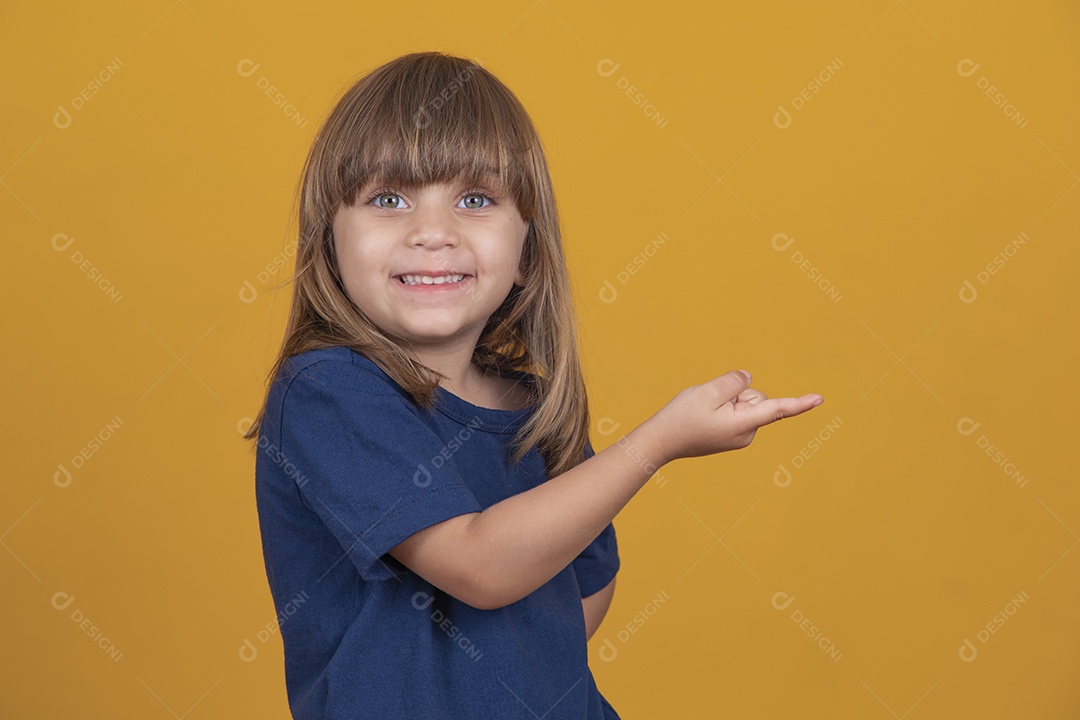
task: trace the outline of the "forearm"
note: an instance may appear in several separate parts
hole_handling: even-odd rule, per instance
[[[480,512],[463,513],[415,532],[390,551],[397,560],[440,589],[479,609],[496,609],[523,599],[561,571],[591,543],[659,468],[673,459],[715,454],[747,447],[760,427],[811,410],[823,401],[817,393],[796,398],[767,399],[763,393],[749,389],[750,375],[747,371],[731,371],[708,382],[682,390],[658,412],[613,445],[575,467],[533,489],[507,499]]]
[[[568,471],[530,490],[502,501],[474,516],[465,531],[466,542],[472,562],[472,583],[485,598],[487,607],[500,607],[520,600],[544,584],[573,561],[600,533],[648,480],[668,459],[652,425],[647,420],[619,441]]]

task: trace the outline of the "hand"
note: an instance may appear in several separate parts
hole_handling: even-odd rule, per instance
[[[822,395],[809,394],[796,398],[768,399],[764,393],[748,387],[751,381],[748,371],[731,371],[703,384],[691,386],[681,392],[646,422],[650,424],[666,454],[665,462],[679,458],[707,455],[742,448],[750,444],[758,428],[784,418],[791,417],[805,412],[823,401]]]

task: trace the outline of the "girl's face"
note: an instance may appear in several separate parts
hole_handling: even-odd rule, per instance
[[[373,182],[364,187],[356,205],[339,210],[333,221],[334,241],[342,279],[347,294],[381,330],[409,339],[417,351],[458,349],[470,356],[489,317],[504,301],[514,284],[525,284],[519,266],[528,227],[511,199],[501,194],[495,181],[485,186],[471,186],[457,182],[428,185],[414,189],[395,188]]]

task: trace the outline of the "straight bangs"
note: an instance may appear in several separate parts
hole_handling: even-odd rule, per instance
[[[516,432],[506,459],[517,464],[533,446],[543,454],[549,477],[554,477],[582,461],[590,429],[587,396],[579,359],[575,307],[563,253],[555,197],[540,137],[522,103],[497,77],[473,60],[432,51],[404,55],[359,78],[338,100],[312,142],[297,189],[299,229],[292,304],[281,348],[267,378],[267,396],[287,359],[318,348],[346,346],[376,362],[421,408],[433,409],[435,390],[446,377],[421,362],[408,345],[382,331],[349,297],[342,284],[333,241],[333,219],[339,210],[356,205],[374,182],[403,191],[439,183],[458,182],[489,191],[501,202],[512,202],[529,226],[522,251],[523,286],[514,285],[503,304],[491,315],[474,348],[473,363],[485,371],[507,376],[509,370],[535,374],[535,410]],[[244,438],[257,439],[266,411],[266,400]]]
[[[537,188],[533,179],[537,149],[525,109],[502,83],[473,63],[461,58],[454,62],[417,58],[410,69],[398,67],[394,73],[375,73],[357,87],[357,102],[344,104],[354,109],[346,131],[336,136],[349,142],[336,150],[339,176],[330,180],[338,185],[343,205],[353,205],[362,200],[361,192],[373,182],[412,190],[427,184],[456,181],[488,188],[514,203],[523,219],[530,222],[537,214]]]

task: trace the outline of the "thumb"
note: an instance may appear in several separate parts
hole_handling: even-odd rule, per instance
[[[745,370],[737,370],[728,372],[714,379],[708,383],[718,395],[718,406],[731,401],[747,388],[751,382],[751,374]]]

